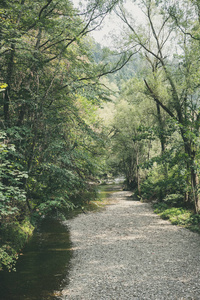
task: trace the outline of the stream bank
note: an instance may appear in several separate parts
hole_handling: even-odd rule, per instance
[[[66,285],[68,281],[67,276],[70,266],[70,260],[72,255],[71,248],[70,234],[68,228],[60,223],[58,220],[51,218],[45,218],[35,231],[23,250],[22,254],[19,258],[16,265],[16,272],[0,272],[0,300],[52,300],[56,299],[54,291],[58,289],[62,284]]]
[[[60,292],[69,283],[68,274],[71,267],[71,259],[73,256],[73,251],[70,236],[69,228],[56,218],[44,218],[35,230],[33,235],[25,246],[16,264],[16,272],[0,272],[0,300],[59,300]],[[115,191],[116,187],[114,186],[101,186],[99,191],[100,199],[107,198]],[[95,211],[102,210],[102,202],[94,201],[89,207],[88,209]],[[74,218],[82,212],[81,208],[77,210],[66,213],[66,217],[68,220]],[[104,201],[104,205],[108,202]]]

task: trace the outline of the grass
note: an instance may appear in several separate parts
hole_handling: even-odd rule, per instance
[[[170,207],[165,203],[156,203],[158,204],[154,204],[154,212],[159,215],[162,219],[168,220],[174,225],[176,225],[184,227],[190,229],[191,231],[200,233],[200,215],[194,214],[192,211],[182,207]]]

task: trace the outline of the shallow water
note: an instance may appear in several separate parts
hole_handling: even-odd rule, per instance
[[[70,260],[73,254],[71,249],[71,245],[69,229],[57,220],[54,218],[47,218],[42,220],[40,225],[31,238],[23,250],[23,254],[19,258],[16,265],[17,272],[0,272],[0,300],[59,300],[59,293],[68,283],[68,273],[70,269]],[[108,185],[99,187],[99,193],[100,199],[107,198],[112,195],[113,192],[120,188],[118,186]],[[68,218],[76,216],[79,211],[68,214]],[[95,209],[99,209],[98,204]]]
[[[70,267],[70,259],[72,255],[70,238],[68,229],[55,219],[50,218],[43,220],[40,226],[23,250],[23,255],[20,256],[16,265],[17,272],[8,272],[0,273],[0,299],[3,300],[43,300],[41,299],[50,300],[57,299],[54,294],[54,290],[59,290],[62,286],[67,284],[67,274]]]

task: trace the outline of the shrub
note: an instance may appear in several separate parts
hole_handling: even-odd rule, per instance
[[[14,270],[14,266],[18,257],[18,253],[23,247],[27,241],[30,236],[32,235],[34,228],[30,223],[29,219],[27,218],[22,221],[22,223],[16,222],[11,223],[2,225],[0,233],[1,235],[0,256],[0,271],[4,268],[9,270]]]
[[[175,207],[179,207],[184,205],[184,199],[183,195],[179,194],[170,194],[166,196],[163,200],[167,205]]]
[[[195,232],[199,232],[200,234],[200,215],[194,214],[191,211],[184,208],[171,207],[166,203],[162,202],[160,203],[154,204],[154,212],[158,214],[159,214],[162,219],[169,219],[170,222],[174,225],[180,225],[185,227]]]
[[[14,266],[18,257],[17,253],[13,248],[8,245],[2,245],[4,246],[0,247],[0,269],[1,271],[4,267],[10,271],[13,270],[15,270]]]
[[[154,206],[154,212],[157,214],[159,214],[166,210],[168,207],[168,205],[166,203],[162,202],[154,204],[153,208]]]

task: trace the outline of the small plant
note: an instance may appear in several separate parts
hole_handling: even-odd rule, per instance
[[[5,224],[1,226],[0,237],[1,235],[0,256],[0,270],[5,269],[10,270],[8,271],[14,270],[15,263],[18,258],[18,254],[25,244],[30,236],[32,235],[34,228],[30,223],[29,219],[27,218],[22,221],[22,223],[16,222],[11,223],[9,224]]]
[[[200,215],[195,214],[191,211],[187,209],[179,207],[171,207],[165,202],[160,203],[154,204],[154,212],[159,215],[163,219],[168,220],[174,225],[179,225],[189,229],[195,232],[199,232],[200,234]]]
[[[159,214],[166,210],[166,208],[167,210],[169,206],[165,203],[163,202],[158,203],[154,204],[153,209],[154,207],[154,212],[157,214]]]
[[[182,215],[186,213],[187,211],[187,210],[182,208],[178,208],[172,207],[173,208],[169,208],[162,212],[160,215],[163,219],[168,219],[176,217],[180,215]]]
[[[8,245],[2,245],[4,246],[0,247],[0,272],[4,267],[9,270],[9,273],[11,270],[15,271],[15,270],[14,266],[18,257],[17,253],[13,248]]]
[[[179,207],[183,205],[184,199],[183,195],[179,194],[170,194],[166,196],[163,200],[164,202],[170,206],[177,207]]]

